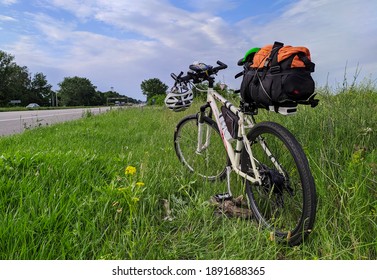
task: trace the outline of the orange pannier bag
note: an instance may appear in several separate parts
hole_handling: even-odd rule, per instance
[[[294,55],[291,65],[291,68],[305,68],[306,66],[304,62],[300,58],[298,54],[300,53],[306,56],[311,61],[310,53],[309,49],[305,47],[300,47],[284,46],[279,49],[277,57],[277,63],[281,63],[283,60],[287,59],[293,55]],[[259,69],[267,66],[266,61],[270,56],[271,52],[273,48],[273,45],[267,45],[260,49],[254,56],[253,63],[251,66],[253,68],[257,68]]]

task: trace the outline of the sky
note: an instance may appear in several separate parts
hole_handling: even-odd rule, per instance
[[[356,72],[360,72],[356,81],[360,82],[364,79],[377,80],[377,0],[190,0],[0,0],[0,49],[14,56],[18,65],[27,67],[32,74],[44,73],[54,90],[60,89],[58,85],[64,78],[77,76],[89,79],[100,91],[113,90],[133,98],[145,100],[140,87],[141,81],[157,78],[170,87],[174,83],[169,74],[188,70],[188,66],[196,60],[214,66],[219,59],[230,67],[220,72],[217,79],[234,89],[238,89],[241,82],[233,77],[242,70],[236,63],[251,47],[259,47],[279,41],[289,45],[308,47],[316,67],[313,77],[318,87],[328,85],[335,89],[343,84],[344,76],[351,85]]]

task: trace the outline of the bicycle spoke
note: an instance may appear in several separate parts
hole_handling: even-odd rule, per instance
[[[175,148],[179,158],[183,164],[187,166],[189,170],[209,180],[223,179],[225,175],[225,169],[227,161],[227,156],[220,136],[217,129],[211,119],[206,118],[206,120],[202,125],[201,139],[198,139],[198,124],[196,115],[192,115],[181,121],[176,130],[175,137]]]
[[[246,180],[246,188],[252,210],[258,221],[264,226],[274,231],[276,236],[280,238],[290,238],[291,245],[301,242],[302,238],[313,226],[315,214],[315,191],[314,182],[312,177],[305,157],[300,146],[290,133],[279,125],[269,122],[258,124],[254,130],[250,132],[249,136],[253,155],[256,160],[257,168],[261,177],[262,185],[256,185]],[[251,162],[247,152],[243,151],[242,158],[241,168],[247,172],[250,172]]]

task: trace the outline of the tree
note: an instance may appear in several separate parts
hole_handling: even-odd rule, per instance
[[[110,99],[110,104],[115,102],[111,100],[116,100],[113,98],[117,98],[122,97],[120,98],[126,97],[121,95],[117,92],[112,90],[110,91],[104,92],[100,92],[100,93],[102,100],[102,104],[105,105],[105,104],[108,105]]]
[[[13,61],[15,57],[11,55],[6,53],[7,52],[0,51],[0,104],[4,105],[4,103],[8,103],[9,102],[9,98],[8,93],[10,86],[10,81],[9,79],[16,65]]]
[[[39,73],[35,74],[32,80],[28,68],[25,66],[21,67],[14,62],[14,56],[13,56],[2,51],[0,51],[0,106],[7,106],[11,100],[21,100],[21,105],[26,105],[30,103],[37,103],[41,105],[48,105],[52,86],[48,84],[45,74]]]
[[[148,101],[152,100],[155,96],[160,95],[165,95],[168,88],[168,86],[160,81],[158,78],[151,78],[153,79],[145,80],[141,83],[141,88],[143,95],[146,95]]]
[[[0,50],[0,105],[4,106],[8,105],[10,101],[15,99],[20,100],[23,95],[26,94],[30,85],[30,80],[28,71],[27,67],[21,67],[17,65],[14,61],[14,56]]]
[[[46,106],[50,104],[50,100],[48,100],[53,98],[52,93],[52,87],[48,82],[45,75],[42,73],[36,73],[31,81],[29,93],[28,95],[23,97],[23,101],[28,104],[29,103],[38,103],[38,104]]]
[[[22,100],[22,105],[26,105],[27,100],[24,100],[24,96],[26,96],[29,94],[30,84],[31,83],[30,79],[30,75],[26,66],[20,67],[22,66],[15,65],[12,69],[11,73],[8,77],[8,80],[9,86],[7,89],[7,95],[9,99],[8,103],[11,100]]]
[[[208,84],[206,83],[198,83],[200,84],[196,84],[192,89],[194,96],[195,100],[199,100],[205,102],[207,98],[207,94]]]
[[[214,85],[214,89],[219,93],[224,96],[226,96],[228,93],[228,86],[219,82],[218,82]]]
[[[96,94],[96,86],[92,85],[91,81],[86,78],[76,77],[68,77],[64,78],[63,82],[59,83],[60,88],[58,91],[62,104],[66,106],[80,106],[85,105],[83,106],[97,105],[98,99],[98,94]]]

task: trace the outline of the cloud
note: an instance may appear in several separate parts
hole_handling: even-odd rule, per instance
[[[154,41],[122,40],[94,33],[77,30],[76,25],[71,23],[67,23],[42,14],[34,15],[34,25],[40,33],[39,37],[31,36],[23,36],[18,42],[12,46],[13,50],[18,53],[17,60],[24,61],[28,61],[28,65],[34,66],[33,68],[54,70],[54,72],[65,75],[53,80],[56,84],[62,81],[64,77],[71,76],[81,76],[93,79],[94,84],[105,84],[105,85],[117,83],[118,90],[125,89],[128,85],[113,79],[116,77],[120,80],[127,75],[127,72],[134,72],[138,74],[146,68],[138,65],[146,65],[149,58],[158,57],[158,47]],[[108,90],[110,86],[107,88],[100,88],[100,90]],[[138,80],[134,76],[131,81]],[[156,53],[151,52],[156,49]]]
[[[17,0],[0,0],[0,4],[2,4],[6,6],[12,5],[17,3],[19,1]]]
[[[192,61],[204,59],[209,63],[213,63],[222,57],[229,45],[229,41],[236,40],[232,34],[231,29],[221,18],[203,12],[191,13],[170,5],[166,2],[144,1],[137,2],[125,1],[98,1],[91,6],[84,2],[82,4],[85,8],[81,8],[81,1],[60,1],[56,0],[48,3],[55,5],[51,9],[63,8],[76,16],[77,21],[58,20],[54,17],[43,14],[33,14],[33,23],[40,35],[25,37],[15,48],[18,52],[17,58],[23,61],[29,60],[34,65],[59,67],[60,71],[55,72],[73,73],[71,75],[85,75],[101,84],[106,84],[99,90],[107,90],[106,85],[111,84],[120,91],[125,90],[134,96],[139,95],[141,82],[145,79],[157,77],[170,84],[170,73],[185,70]],[[87,32],[80,30],[80,22],[91,22],[100,21],[120,33],[126,33],[124,38],[117,38],[92,32]],[[45,57],[28,52],[31,48],[40,50],[45,52]],[[132,32],[138,35],[137,39],[127,38],[127,32]],[[224,31],[230,35],[224,37]],[[34,46],[30,46],[35,38]]]
[[[155,1],[151,0],[139,1],[106,1],[100,0],[94,1],[55,0],[46,2],[46,5],[54,5],[54,7],[68,11],[83,21],[96,21],[101,22],[107,25],[121,33],[132,33],[137,34],[147,40],[156,40],[161,44],[173,48],[187,47],[196,43],[198,46],[211,43],[220,44],[225,44],[227,39],[222,36],[225,30],[229,29],[226,23],[221,18],[205,12],[190,12],[174,6],[168,1]]]
[[[187,2],[187,4],[191,6],[194,10],[209,11],[230,10],[235,8],[240,4],[236,2],[238,1],[220,0],[209,0],[205,1],[199,0],[192,0]]]
[[[363,67],[362,71],[364,75],[368,75],[372,73],[376,74],[377,60],[370,57],[377,46],[377,15],[375,11],[377,8],[377,2],[372,0],[350,0],[346,1],[334,0],[330,1],[326,0],[303,0],[291,5],[287,11],[278,18],[267,24],[253,29],[253,33],[252,42],[270,43],[276,40],[291,44],[307,45],[312,52],[312,59],[317,63],[315,77],[323,85],[326,81],[328,73],[329,75],[329,83],[334,84],[339,83],[343,77],[344,67],[348,61],[348,73],[354,73],[358,63]]]
[[[18,21],[14,18],[9,16],[1,15],[0,16],[0,23],[1,21],[6,22]]]
[[[213,65],[218,59],[230,65],[217,79],[224,80],[233,88],[237,88],[241,80],[234,80],[234,75],[242,69],[235,64],[249,48],[272,43],[276,40],[293,45],[304,45],[310,48],[316,67],[315,77],[319,84],[325,84],[329,72],[329,80],[336,83],[341,81],[346,62],[349,68],[347,72],[351,75],[359,62],[363,74],[376,73],[377,59],[373,55],[377,46],[377,17],[374,12],[377,7],[375,0],[349,0],[345,2],[338,0],[316,0],[282,1],[276,9],[268,15],[268,20],[261,20],[261,16],[252,15],[237,22],[228,20],[222,15],[250,2],[217,0],[200,1],[200,5],[194,5],[197,1],[173,5],[173,1],[162,0],[158,1],[146,0],[142,1],[72,0],[38,0],[43,8],[20,15],[17,20],[31,27],[23,34],[19,35],[18,41],[7,44],[9,52],[15,55],[20,64],[28,66],[32,72],[42,72],[46,74],[49,81],[55,86],[67,76],[80,76],[89,78],[102,92],[113,88],[121,93],[141,99],[140,85],[143,80],[151,78],[159,78],[166,84],[171,85],[170,72],[188,71],[188,65],[195,60],[200,60]],[[207,8],[208,3],[217,8],[213,10]]]

